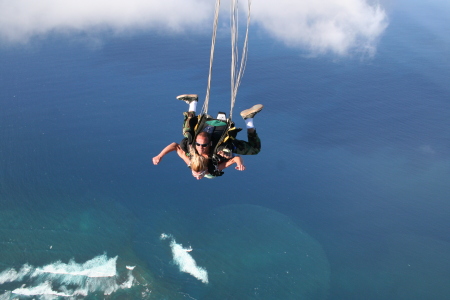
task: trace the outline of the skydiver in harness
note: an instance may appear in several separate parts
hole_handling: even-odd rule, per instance
[[[241,112],[247,128],[248,141],[239,140],[235,139],[236,135],[241,129],[234,127],[226,132],[227,138],[218,142],[214,135],[214,129],[228,124],[220,120],[214,119],[208,116],[196,116],[196,108],[198,101],[198,96],[195,94],[185,94],[176,97],[178,100],[185,101],[189,106],[188,112],[184,112],[183,133],[184,138],[179,144],[175,143],[171,143],[161,151],[162,152],[153,158],[153,162],[156,166],[166,154],[175,151],[192,170],[192,174],[196,179],[207,178],[214,178],[223,174],[223,170],[231,165],[236,164],[235,169],[243,172],[245,169],[242,158],[233,154],[250,155],[254,155],[258,154],[261,148],[261,142],[254,127],[253,120],[254,116],[263,109],[263,105],[259,104]]]

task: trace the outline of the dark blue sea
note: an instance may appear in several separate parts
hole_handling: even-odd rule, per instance
[[[438,1],[429,6],[416,1],[387,6],[389,24],[377,43],[375,55],[338,56],[331,53],[313,55],[275,40],[256,26],[251,28],[247,66],[236,101],[233,116],[237,126],[246,128],[238,112],[255,104],[264,104],[264,110],[255,117],[255,125],[263,145],[259,155],[243,157],[247,169],[241,172],[229,167],[221,178],[196,180],[182,161],[171,152],[156,167],[151,161],[168,143],[181,141],[182,113],[188,106],[174,97],[186,93],[199,93],[201,107],[206,93],[211,37],[208,33],[170,34],[142,30],[125,36],[104,33],[98,45],[86,42],[83,33],[66,34],[55,32],[33,38],[27,43],[0,45],[0,299],[324,299],[333,300],[366,299],[450,299],[450,38],[449,5]],[[230,38],[220,30],[217,41],[209,108],[209,114],[230,110]],[[245,130],[238,136],[246,140]]]

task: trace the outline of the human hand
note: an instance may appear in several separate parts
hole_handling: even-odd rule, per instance
[[[242,164],[238,164],[235,168],[235,169],[241,171],[243,171],[247,168]]]
[[[154,156],[152,160],[153,160],[153,164],[156,165],[158,165],[162,158],[163,157],[158,156]]]

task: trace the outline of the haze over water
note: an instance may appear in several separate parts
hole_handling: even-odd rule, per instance
[[[447,299],[449,295],[450,241],[449,237],[450,113],[450,40],[449,5],[442,1],[381,3],[379,8],[356,0],[349,8],[334,1],[316,2],[317,14],[309,26],[299,21],[315,15],[305,7],[291,5],[289,12],[268,2],[254,3],[247,68],[240,87],[233,116],[238,127],[246,127],[238,112],[260,102],[265,109],[255,117],[255,124],[262,141],[262,153],[244,159],[247,170],[240,172],[230,167],[221,178],[195,180],[182,161],[171,152],[155,167],[150,160],[168,143],[181,141],[182,113],[188,106],[174,97],[182,93],[199,93],[201,106],[205,96],[209,59],[213,5],[203,2],[161,7],[136,0],[123,7],[115,2],[101,14],[87,3],[85,12],[76,6],[60,7],[55,3],[43,14],[24,0],[13,4],[0,2],[2,20],[0,51],[0,299],[230,299]],[[230,61],[228,15],[224,8],[218,30],[209,112],[229,111]],[[196,9],[197,19],[169,18]],[[342,24],[319,31],[313,24]],[[15,8],[15,18],[5,14]]]

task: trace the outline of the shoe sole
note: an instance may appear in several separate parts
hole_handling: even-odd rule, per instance
[[[182,94],[184,95],[180,95],[175,98],[182,101],[190,101],[195,100],[193,101],[198,101],[198,95],[196,94]]]
[[[241,117],[244,118],[249,115],[253,113],[255,113],[255,114],[259,112],[263,109],[264,106],[261,104],[257,104],[250,108],[245,110],[240,113]]]

